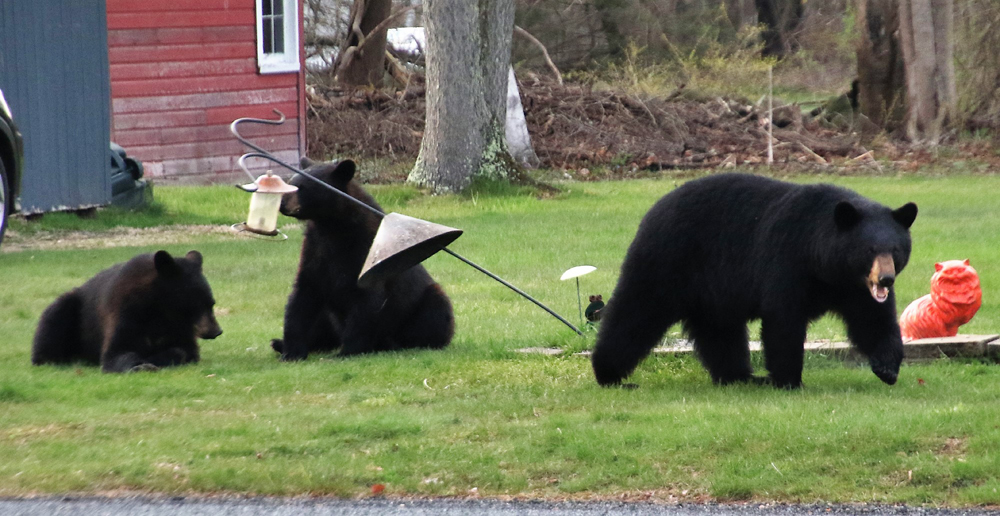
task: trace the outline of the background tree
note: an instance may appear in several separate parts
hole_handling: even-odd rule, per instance
[[[955,77],[953,28],[954,24],[954,0],[899,0],[900,40],[905,67],[907,108],[904,132],[909,140],[936,143],[941,139],[943,129],[952,121],[956,113],[957,94]]]
[[[346,36],[347,18],[347,9],[343,3],[350,0],[304,0],[304,42],[307,60],[323,62],[322,68],[330,68],[337,49],[341,47]],[[318,79],[318,75],[313,75],[311,79]]]
[[[425,0],[424,19],[427,40],[426,59],[426,111],[425,128],[418,159],[407,180],[439,193],[463,191],[477,178],[508,180],[519,176],[523,173],[508,153],[505,140],[506,96],[511,43],[514,23],[514,0],[473,1],[465,0]]]
[[[859,39],[857,48],[858,106],[860,112],[866,116],[877,126],[891,131],[896,129],[902,121],[905,103],[905,86],[904,65],[897,35],[899,24],[899,9],[898,0],[857,0],[857,18],[859,25]]]
[[[624,11],[628,8],[626,0],[593,0],[593,8],[597,12],[600,23],[600,27],[607,45],[607,53],[610,58],[619,58],[623,57],[629,40],[619,27],[619,21]]]
[[[337,60],[333,68],[340,83],[349,86],[372,85],[381,85],[384,73],[387,26],[380,26],[390,15],[392,7],[392,0],[355,0],[350,11],[348,33],[339,51]]]
[[[755,0],[755,4],[759,23],[764,26],[763,34],[764,46],[762,50],[762,56],[781,57],[792,50],[790,35],[799,25],[803,18],[804,8],[802,0]]]
[[[956,42],[956,81],[959,95],[958,102],[959,115],[964,118],[966,128],[977,131],[1000,128],[1000,32],[995,28],[1000,27],[1000,3],[995,0],[957,0],[956,7],[955,38]]]

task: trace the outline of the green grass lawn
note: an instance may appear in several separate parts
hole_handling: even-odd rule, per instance
[[[0,253],[0,496],[77,492],[238,493],[280,495],[368,496],[375,484],[385,484],[385,495],[465,496],[474,488],[483,496],[676,498],[689,499],[920,503],[953,505],[1000,504],[1000,365],[951,359],[903,367],[898,385],[885,386],[867,369],[816,356],[807,359],[803,389],[792,393],[754,386],[714,387],[696,359],[655,355],[640,365],[633,379],[642,387],[632,391],[598,388],[585,358],[526,355],[514,351],[528,346],[555,346],[576,352],[593,346],[594,332],[580,338],[541,310],[480,273],[441,253],[425,264],[453,298],[458,328],[451,348],[436,352],[406,352],[342,360],[322,354],[302,363],[279,363],[267,343],[281,333],[284,306],[296,268],[302,231],[285,218],[289,241],[275,242],[188,230],[165,234],[163,244],[140,247],[27,250]],[[565,194],[544,200],[521,194],[426,197],[400,185],[373,189],[386,208],[466,230],[451,247],[577,321],[575,286],[557,279],[570,266],[588,264],[599,268],[581,281],[584,294],[611,294],[624,252],[647,208],[676,184],[674,179],[564,184]],[[32,367],[28,359],[37,316],[57,296],[113,263],[160,248],[179,254],[195,247],[205,254],[205,271],[214,289],[223,336],[203,343],[201,364],[154,372],[106,376],[93,367]],[[969,258],[980,273],[985,294],[982,309],[963,333],[1000,331],[997,193],[1000,176],[921,177],[825,178],[894,206],[910,200],[920,204],[910,265],[897,281],[898,308],[926,293],[935,260]],[[120,224],[141,227],[175,224],[228,226],[244,217],[248,196],[232,187],[157,187],[158,207],[142,215],[104,211],[93,221],[49,214],[39,223],[15,222],[11,227],[22,243],[68,229],[102,231]],[[842,324],[828,317],[812,325],[809,338],[844,338]]]

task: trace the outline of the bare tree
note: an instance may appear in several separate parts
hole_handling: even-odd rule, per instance
[[[323,65],[313,63],[316,68],[326,69],[332,66],[331,56],[336,55],[336,50],[343,46],[346,32],[347,21],[346,17],[347,13],[344,4],[352,0],[304,0],[304,42],[307,60],[321,58]]]
[[[866,116],[877,126],[891,131],[896,129],[902,121],[905,104],[905,88],[904,65],[897,35],[899,27],[899,11],[898,0],[857,0],[857,18],[860,28],[860,36],[857,51],[858,95],[857,101],[860,112]]]
[[[957,97],[955,76],[953,32],[954,20],[954,0],[899,0],[900,38],[906,73],[907,110],[905,126],[906,135],[910,140],[936,143],[940,140],[944,128],[955,117]]]
[[[508,152],[505,140],[506,98],[511,41],[514,23],[514,0],[473,1],[465,0],[426,0],[424,7],[424,20],[427,33],[426,68],[427,85],[425,130],[418,159],[407,180],[439,193],[463,191],[476,178],[509,180],[523,173]]]
[[[338,81],[343,84],[352,86],[381,84],[384,72],[387,27],[382,23],[390,16],[393,0],[354,0],[350,15],[348,34],[340,50],[335,67]]]
[[[971,130],[992,129],[1000,129],[1000,31],[995,30],[1000,24],[1000,3],[993,0],[956,0],[956,73],[959,92],[959,108],[961,116],[966,117],[965,126]]]
[[[797,28],[803,17],[804,8],[802,0],[755,0],[758,17],[758,22],[764,26],[763,38],[765,43],[761,55],[780,57],[784,56],[792,48],[788,39],[791,32]]]

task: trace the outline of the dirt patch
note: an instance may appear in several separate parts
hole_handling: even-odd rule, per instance
[[[937,455],[953,459],[960,459],[965,457],[967,445],[967,438],[963,437],[964,438],[949,437],[942,443],[936,451]]]
[[[26,235],[9,229],[4,239],[0,252],[11,253],[34,250],[88,249],[132,246],[165,245],[197,241],[208,235],[226,235],[233,236],[237,233],[228,226],[200,225],[176,225],[145,228],[115,228],[99,231],[44,231]]]

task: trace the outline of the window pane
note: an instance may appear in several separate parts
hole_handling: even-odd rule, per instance
[[[284,21],[282,16],[276,16],[272,19],[274,39],[272,52],[277,53],[285,53],[284,44]]]
[[[263,43],[263,50],[264,54],[269,54],[274,53],[274,45],[272,25],[273,25],[273,20],[269,18],[266,18],[262,21],[263,25],[262,35]]]
[[[269,16],[274,13],[273,8],[273,4],[276,0],[262,0],[262,16]]]
[[[272,3],[272,13],[277,16],[282,16],[284,13],[284,4],[283,0],[270,0]]]

